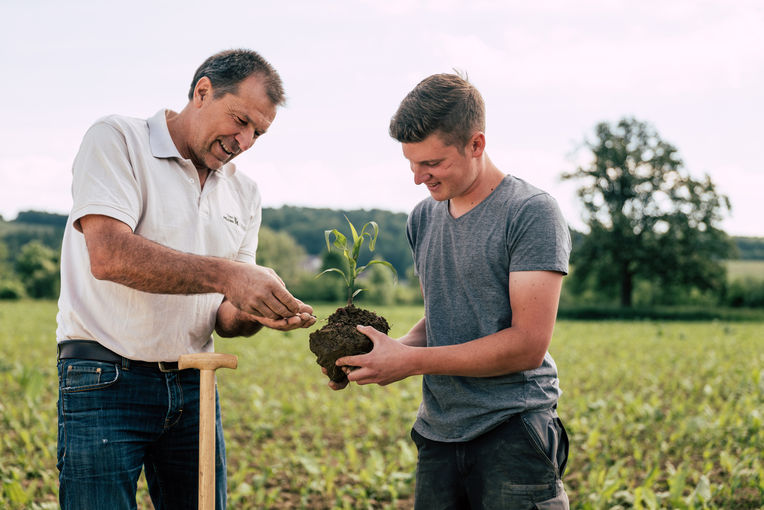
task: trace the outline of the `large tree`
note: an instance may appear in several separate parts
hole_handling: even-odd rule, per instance
[[[724,283],[725,270],[721,260],[729,255],[733,248],[729,238],[719,227],[722,217],[730,208],[729,198],[718,193],[708,174],[701,180],[694,180],[686,170],[676,148],[663,140],[650,124],[631,118],[624,118],[614,125],[604,122],[596,126],[594,139],[584,141],[583,146],[591,152],[591,162],[573,172],[564,174],[562,178],[584,181],[578,193],[584,205],[584,219],[590,231],[573,253],[574,280],[593,282],[599,290],[619,296],[622,306],[631,306],[636,281],[647,280],[668,292],[679,289],[718,290]]]

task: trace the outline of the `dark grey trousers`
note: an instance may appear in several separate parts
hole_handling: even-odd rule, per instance
[[[554,409],[516,414],[498,427],[470,441],[449,443],[428,440],[412,429],[411,434],[419,453],[416,477],[415,508],[422,510],[562,509],[567,510],[570,505],[561,480],[567,461],[569,444],[567,434]]]

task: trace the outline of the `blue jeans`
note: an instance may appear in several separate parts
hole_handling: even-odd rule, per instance
[[[543,509],[568,510],[569,504],[561,478],[564,471],[568,453],[568,440],[566,432],[554,409],[516,414],[498,427],[470,441],[449,443],[434,441],[424,438],[413,429],[411,435],[418,449],[415,495],[415,508],[425,510],[482,510],[501,509],[522,510]]]
[[[144,467],[150,495],[156,510],[184,510],[198,508],[198,486],[199,373],[196,369],[164,373],[155,368],[125,364],[75,359],[58,360],[59,388],[58,415],[58,438],[59,500],[62,509],[135,509],[137,482]],[[226,462],[219,403],[216,403],[216,508],[224,509],[226,505]]]

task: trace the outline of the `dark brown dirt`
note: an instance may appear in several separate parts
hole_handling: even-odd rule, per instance
[[[327,374],[331,381],[340,383],[347,380],[346,374],[334,364],[339,357],[368,353],[374,348],[370,339],[355,329],[357,325],[371,326],[387,335],[390,328],[386,319],[371,311],[352,306],[339,308],[329,317],[326,325],[309,335],[310,349],[317,357],[317,363],[327,369]]]

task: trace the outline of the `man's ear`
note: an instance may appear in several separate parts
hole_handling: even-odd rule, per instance
[[[473,157],[481,157],[484,151],[486,143],[485,136],[483,132],[476,132],[471,138],[468,144],[468,149]]]
[[[213,93],[211,82],[208,77],[204,76],[198,80],[196,85],[194,89],[193,100],[194,105],[198,107],[202,105],[204,101],[209,101],[212,97],[212,91]]]

